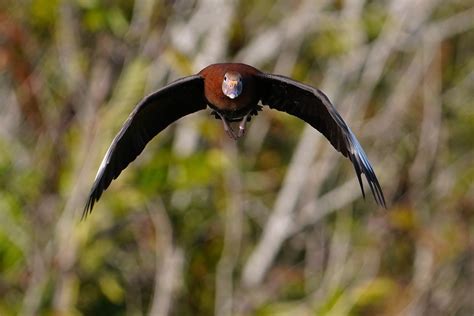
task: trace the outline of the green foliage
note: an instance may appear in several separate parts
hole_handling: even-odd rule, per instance
[[[56,0],[48,1],[50,0],[32,0],[29,8],[30,12],[29,13],[31,20],[31,25],[37,28],[42,29],[47,29],[51,30],[55,25],[58,18],[58,14],[60,1]]]

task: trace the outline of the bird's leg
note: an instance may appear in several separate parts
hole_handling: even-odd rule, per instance
[[[254,109],[251,109],[242,119],[239,125],[239,131],[237,137],[239,138],[243,136],[245,132],[246,124],[250,117],[253,112],[254,114]]]
[[[215,111],[211,114],[217,114],[223,123],[223,126],[225,131],[229,137],[235,140],[238,138],[235,134],[234,130],[232,128],[227,121],[223,115],[217,111]]]
[[[228,136],[234,140],[237,140],[238,138],[231,126],[228,123],[224,118],[223,123],[224,129]]]

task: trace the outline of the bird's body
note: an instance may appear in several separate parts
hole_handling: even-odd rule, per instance
[[[377,203],[385,207],[385,200],[380,186],[368,159],[357,139],[326,96],[319,90],[286,77],[264,73],[249,65],[238,63],[222,63],[208,66],[195,75],[180,79],[145,97],[135,108],[110,146],[100,166],[84,211],[84,216],[91,211],[95,202],[99,200],[102,193],[127,165],[137,157],[153,137],[169,125],[180,118],[197,111],[205,109],[207,105],[211,108],[215,117],[222,120],[226,132],[233,139],[240,138],[245,132],[246,122],[262,108],[261,104],[293,115],[307,122],[323,134],[335,148],[352,161],[363,193],[361,174],[364,173]],[[228,123],[239,121],[239,129],[236,133]]]

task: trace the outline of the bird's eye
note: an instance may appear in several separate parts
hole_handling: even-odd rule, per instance
[[[224,76],[224,81],[227,81],[227,76]]]

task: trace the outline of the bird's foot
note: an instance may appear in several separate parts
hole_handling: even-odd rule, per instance
[[[241,137],[245,134],[246,127],[246,123],[251,120],[250,119],[253,114],[257,114],[255,109],[251,109],[246,115],[242,117],[239,124],[238,129],[239,127],[237,134],[234,130],[230,124],[224,116],[224,115],[217,111],[213,111],[211,114],[215,116],[216,118],[220,118],[223,123],[223,126],[225,131],[229,137],[235,140],[239,139]],[[257,111],[259,110],[258,108]]]
[[[230,126],[227,128],[224,127],[224,129],[227,134],[231,139],[236,140],[241,136],[236,135],[233,129]]]
[[[223,126],[224,130],[229,137],[234,140],[236,140],[241,136],[236,135],[234,131],[226,119],[222,114],[217,111],[213,111],[211,114],[215,115],[216,118],[220,118],[223,124]]]
[[[239,125],[239,129],[237,137],[239,138],[243,136],[245,133],[245,126],[243,126]]]
[[[239,129],[237,137],[238,135],[239,139],[241,137],[245,134],[246,126],[246,124],[249,120],[250,122],[251,115],[254,114],[255,110],[253,109],[252,109],[243,117],[239,125]]]
[[[237,135],[231,126],[227,121],[225,118],[222,118],[223,125],[224,129],[227,134],[231,139],[236,140],[241,136]]]

